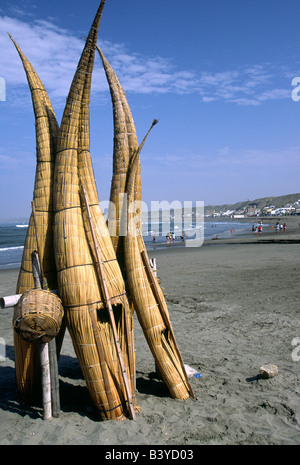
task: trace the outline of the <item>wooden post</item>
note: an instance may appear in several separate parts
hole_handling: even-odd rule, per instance
[[[59,387],[58,366],[57,353],[56,338],[54,338],[48,343],[49,357],[50,374],[51,390],[51,394],[52,414],[54,418],[58,418],[60,413],[60,402]]]
[[[157,278],[157,273],[156,262],[156,258],[153,257],[152,259],[149,259],[150,265],[153,273],[156,278]]]
[[[40,360],[42,377],[43,399],[43,420],[47,420],[52,418],[51,391],[50,369],[49,362],[49,357],[48,344],[40,344]]]
[[[39,346],[40,352],[40,360],[42,380],[43,406],[43,416],[44,420],[52,419],[51,393],[50,365],[49,364],[49,351],[47,343],[44,343]],[[32,268],[34,281],[34,285],[36,289],[41,289],[41,283],[40,266],[39,261],[38,254],[35,250],[31,255],[32,263]]]
[[[20,299],[22,295],[23,294],[16,294],[16,295],[1,297],[0,300],[0,308],[2,309],[6,308],[13,307],[17,304]]]
[[[120,345],[117,333],[116,325],[112,307],[106,283],[105,274],[103,268],[103,264],[100,255],[99,248],[95,234],[91,215],[87,197],[85,191],[84,186],[81,185],[86,208],[87,210],[89,223],[93,240],[94,245],[97,258],[98,271],[103,293],[107,306],[108,311],[113,333],[114,339],[115,344],[120,365],[123,379],[127,396],[129,412],[131,419],[135,419],[135,413],[133,405],[127,376]]]
[[[59,417],[60,404],[59,391],[59,382],[58,371],[57,354],[56,341],[54,337],[47,346],[49,368],[46,363],[46,355],[47,354],[43,354],[45,366],[49,369],[50,389],[51,400],[50,405],[52,409],[52,413],[55,418]],[[32,214],[35,228],[37,247],[37,251],[33,252],[34,256],[34,259],[32,259],[32,265],[35,287],[44,289],[45,290],[49,290],[47,280],[44,274],[43,267],[39,259],[40,255],[40,249],[38,233],[35,208],[34,201],[32,201]],[[49,396],[48,395],[48,387],[46,384],[45,389],[45,395]]]
[[[158,283],[152,271],[147,254],[144,249],[141,253],[142,259],[145,266],[148,278],[153,290],[154,295],[158,304],[164,321],[173,339],[174,344],[180,364],[183,372],[185,376],[187,386],[189,391],[192,398],[196,398],[192,388],[190,384],[182,358],[178,347],[176,341],[172,326],[166,313],[164,307],[159,291]]]

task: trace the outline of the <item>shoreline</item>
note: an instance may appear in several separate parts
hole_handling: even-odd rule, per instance
[[[18,401],[15,382],[12,317],[12,309],[0,309],[0,336],[6,343],[5,359],[0,362],[0,444],[7,445],[101,445],[108,450],[126,445],[136,445],[173,447],[195,445],[300,445],[300,409],[299,400],[300,368],[299,351],[293,341],[300,339],[299,316],[300,299],[298,285],[300,275],[298,218],[294,225],[290,224],[286,233],[267,235],[264,231],[261,237],[235,237],[208,241],[201,247],[179,247],[159,248],[149,252],[149,257],[156,257],[158,274],[168,307],[171,321],[179,348],[185,363],[200,372],[201,378],[190,378],[197,400],[178,401],[170,398],[164,384],[155,374],[155,364],[136,317],[134,330],[136,353],[137,400],[141,410],[134,420],[100,422],[91,401],[68,332],[66,333],[59,362],[61,417],[43,421],[41,405],[23,406]],[[14,294],[19,269],[0,270],[0,297]],[[258,375],[260,366],[267,363],[278,366],[278,375],[270,379],[260,379]]]
[[[228,223],[240,223],[242,219],[245,224],[262,222],[263,224],[268,223],[268,227],[263,227],[262,234],[254,233],[251,230],[239,228],[238,232],[235,230],[232,234],[228,230],[225,237],[220,236],[215,238],[204,239],[202,246],[221,244],[235,244],[258,243],[300,243],[300,216],[288,216],[286,217],[278,217],[274,218],[266,217],[258,217],[251,221],[250,220],[254,218],[233,219]],[[150,253],[162,249],[166,250],[175,247],[185,247],[185,242],[177,240],[175,243],[166,244],[166,242],[155,243],[151,242],[147,242],[147,247]],[[288,224],[286,232],[281,231],[277,234],[274,228],[277,221]],[[213,224],[219,222],[213,219],[208,222]],[[219,219],[219,221],[224,221],[223,219]]]

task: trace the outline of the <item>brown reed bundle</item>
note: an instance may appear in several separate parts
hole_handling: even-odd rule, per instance
[[[121,391],[123,397],[127,396],[129,405],[135,405],[135,398],[130,402],[135,392],[135,368],[133,324],[125,288],[125,284],[108,229],[99,202],[90,153],[89,112],[89,104],[91,84],[92,68],[87,75],[82,97],[82,107],[80,116],[78,138],[78,172],[82,191],[86,193],[86,198],[82,209],[86,234],[98,271],[100,266],[104,269],[100,277],[102,293],[107,309],[119,307],[117,313],[121,312],[121,320],[118,316],[117,335],[113,332],[114,316],[107,327],[110,331],[107,340],[113,342],[107,356],[110,366],[114,368],[117,389]],[[118,345],[114,344],[116,336],[120,342],[121,352],[121,359],[119,364],[115,364],[116,356],[119,360]],[[130,379],[130,392],[128,392],[126,379]],[[122,361],[126,372],[126,378],[123,375]],[[104,291],[104,287],[107,288],[107,296]],[[109,311],[109,315],[113,314]]]
[[[32,99],[36,125],[36,168],[33,199],[36,210],[35,221],[33,215],[31,215],[27,232],[17,286],[16,293],[21,294],[34,287],[34,283],[32,274],[31,253],[39,248],[39,253],[44,275],[51,289],[57,289],[56,270],[53,249],[53,177],[56,146],[59,129],[54,111],[46,91],[35,70],[13,38],[9,35],[19,54],[25,71]],[[39,366],[39,352],[37,348],[21,338],[15,331],[14,340],[16,375],[17,388],[24,401],[30,401],[40,387]]]
[[[137,140],[135,127],[126,96],[116,75],[100,48],[97,48],[103,63],[110,89],[114,112],[114,152],[113,177],[111,191],[111,201],[118,202],[118,196],[124,192],[123,173],[127,167],[125,191],[129,208],[127,219],[128,231],[124,238],[113,238],[119,249],[118,259],[122,264],[125,260],[124,274],[128,282],[129,295],[133,302],[140,323],[143,329],[148,343],[156,361],[158,367],[173,397],[185,399],[189,396],[189,392],[194,397],[192,389],[188,381],[169,318],[167,306],[162,292],[156,280],[152,283],[149,279],[143,259],[148,261],[146,250],[141,231],[141,207],[142,195],[140,169],[140,153],[148,135],[158,120],[154,120],[139,148]],[[126,127],[123,126],[125,117]],[[119,248],[124,241],[123,248]],[[155,286],[156,294],[152,287]],[[120,217],[116,216],[119,222]]]
[[[187,376],[177,344],[170,320],[166,302],[162,291],[151,269],[138,218],[141,214],[141,207],[134,196],[138,177],[138,158],[147,136],[158,120],[154,120],[150,129],[131,161],[126,188],[128,203],[131,207],[128,211],[128,233],[124,240],[125,265],[129,291],[140,323],[157,367],[173,398],[186,399],[190,396],[195,397]],[[134,203],[136,207],[132,208]]]
[[[55,221],[55,251],[60,293],[65,309],[67,325],[70,332],[76,354],[80,363],[91,396],[103,419],[123,419],[127,400],[125,392],[117,381],[121,377],[119,363],[113,340],[100,279],[95,261],[95,247],[91,238],[91,225],[88,221],[85,208],[81,206],[80,189],[82,185],[86,188],[89,205],[99,247],[104,265],[108,291],[111,301],[115,308],[115,319],[118,327],[124,327],[127,316],[123,310],[124,296],[124,285],[104,219],[100,210],[90,157],[89,142],[88,109],[91,77],[94,61],[95,48],[100,21],[105,1],[102,0],[96,15],[80,59],[79,64],[71,85],[62,121],[55,167],[55,206],[56,210]]]
[[[120,223],[122,220],[121,216],[127,215],[125,210],[127,205],[124,202],[124,197],[128,172],[128,168],[130,160],[138,148],[138,143],[135,126],[131,111],[124,91],[114,71],[98,45],[97,49],[101,58],[109,86],[113,109],[114,135],[113,160],[113,172],[110,195],[110,202],[108,214],[108,222],[111,233],[112,241],[115,248],[118,261],[123,271],[124,265],[123,236],[127,231],[120,231]],[[139,200],[141,200],[141,189],[140,192]]]

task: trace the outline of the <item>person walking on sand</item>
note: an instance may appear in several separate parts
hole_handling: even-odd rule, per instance
[[[283,231],[286,232],[286,228],[287,226],[285,222],[283,225]]]
[[[277,233],[279,233],[279,228],[280,226],[278,220],[275,226],[276,232]]]

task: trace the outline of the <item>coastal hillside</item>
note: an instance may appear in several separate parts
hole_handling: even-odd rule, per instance
[[[249,199],[245,201],[238,202],[234,204],[212,205],[208,205],[204,207],[205,214],[217,213],[224,212],[232,210],[236,212],[252,209],[256,209],[260,212],[267,207],[282,208],[293,205],[299,201],[300,197],[300,193],[295,193],[282,196],[272,197],[268,197],[260,198],[252,200]]]

